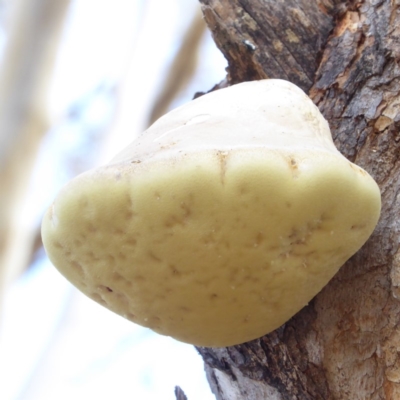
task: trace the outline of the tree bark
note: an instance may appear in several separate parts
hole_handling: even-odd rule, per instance
[[[267,78],[281,78],[295,83],[308,93],[330,124],[336,146],[348,159],[366,169],[379,184],[382,195],[382,214],[377,228],[364,247],[345,264],[333,280],[301,311],[279,329],[257,340],[234,347],[214,349],[197,348],[204,360],[210,385],[218,400],[251,399],[361,399],[400,399],[400,220],[400,32],[400,0],[368,0],[352,1],[312,0],[200,0],[206,21],[213,33],[215,42],[228,60],[228,83]]]

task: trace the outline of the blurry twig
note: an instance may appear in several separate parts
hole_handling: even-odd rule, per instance
[[[179,386],[176,386],[175,388],[175,392],[176,400],[188,400],[187,397],[183,391]]]
[[[16,0],[11,3],[11,15],[8,27],[6,46],[0,66],[0,185],[1,189],[0,204],[0,294],[9,279],[19,273],[26,264],[29,254],[30,243],[34,240],[34,233],[20,217],[20,209],[25,201],[32,167],[40,141],[48,127],[46,111],[46,100],[49,82],[52,72],[63,24],[70,0]]]
[[[170,67],[160,92],[150,113],[149,121],[148,125],[150,125],[160,117],[166,113],[171,103],[179,93],[188,83],[195,71],[197,64],[197,55],[202,38],[206,28],[200,8],[198,8],[186,32],[180,47]]]

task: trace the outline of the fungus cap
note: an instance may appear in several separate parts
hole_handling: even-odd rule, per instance
[[[279,327],[303,307],[322,289],[338,270],[368,240],[378,220],[380,211],[380,193],[377,185],[367,172],[350,162],[338,152],[333,143],[328,125],[312,101],[296,85],[280,80],[264,80],[239,84],[207,94],[163,116],[107,165],[87,172],[74,179],[63,188],[43,219],[42,238],[49,257],[62,274],[89,297],[128,319],[162,334],[196,345],[215,347],[235,345],[261,336]]]

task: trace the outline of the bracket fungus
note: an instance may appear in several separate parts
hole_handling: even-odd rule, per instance
[[[108,164],[78,176],[64,187],[44,217],[42,235],[49,258],[64,276],[89,297],[129,320],[185,342],[208,347],[230,346],[257,338],[279,327],[309,302],[328,282],[345,262],[366,242],[378,221],[381,204],[379,187],[368,173],[350,162],[335,149],[327,122],[304,92],[291,83],[280,80],[263,80],[238,84],[203,96],[163,116]]]

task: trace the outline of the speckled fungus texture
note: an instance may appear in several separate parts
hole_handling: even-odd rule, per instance
[[[309,302],[370,236],[378,220],[380,211],[380,192],[375,182],[364,170],[350,162],[338,152],[333,143],[328,125],[312,101],[297,86],[282,80],[265,80],[240,84],[205,95],[163,116],[107,165],[80,175],[63,188],[43,219],[42,236],[49,257],[62,274],[90,298],[132,321],[179,340],[197,345],[214,347],[234,345],[259,337],[279,327]]]

